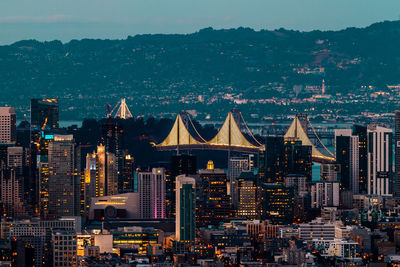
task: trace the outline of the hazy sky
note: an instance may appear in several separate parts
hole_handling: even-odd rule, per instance
[[[257,29],[274,29],[282,27],[290,29],[304,30],[323,29],[340,29],[352,26],[359,27],[365,26],[378,21],[400,19],[400,0],[0,0],[0,45],[23,39],[54,40],[68,41],[72,39],[93,38],[125,38],[129,35],[144,33],[190,33],[209,26],[216,28],[251,27]]]

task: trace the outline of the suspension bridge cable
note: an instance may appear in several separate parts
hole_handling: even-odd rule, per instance
[[[262,146],[262,145],[254,136],[248,127],[246,122],[243,117],[241,112],[239,110],[239,113],[243,122],[243,123],[245,126],[248,132],[248,133],[256,143],[260,146]]]
[[[199,134],[192,121],[190,117],[187,115],[187,117],[193,128],[196,133],[201,140],[202,141],[206,143],[208,142]]]
[[[309,124],[310,125],[313,132],[317,139],[317,140],[328,153],[333,157],[335,157],[333,153],[325,146],[318,136],[313,126],[307,117],[307,120]]]

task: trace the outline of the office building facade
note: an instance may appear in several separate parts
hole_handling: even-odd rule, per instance
[[[0,107],[0,143],[16,143],[16,115],[15,111],[13,107]]]
[[[355,194],[359,194],[359,187],[360,181],[359,177],[360,173],[359,160],[359,136],[353,135],[351,129],[335,129],[335,147],[336,161],[340,166],[340,180],[343,190],[351,191]]]
[[[48,158],[49,177],[48,178],[48,196],[49,200],[48,205],[49,216],[55,217],[64,216],[74,216],[79,213],[80,197],[80,193],[79,177],[77,174],[77,162],[76,158],[77,154],[73,137],[73,135],[54,135],[54,141],[49,143]]]
[[[195,238],[196,218],[195,220],[196,206],[196,199],[195,192],[196,182],[194,178],[188,177],[184,175],[180,175],[176,177],[176,220],[175,224],[176,240],[183,242],[194,242]]]
[[[161,219],[165,218],[165,213],[166,209],[165,204],[165,168],[153,168],[151,172],[138,172],[138,191],[140,199],[140,217],[144,219],[146,218],[157,219]]]
[[[392,165],[392,138],[393,134],[391,129],[373,125],[369,125],[368,128],[368,189],[367,193],[370,195],[375,195],[390,196],[392,192]]]

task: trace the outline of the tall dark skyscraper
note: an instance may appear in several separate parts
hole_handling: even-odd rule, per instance
[[[295,201],[294,200],[294,189],[291,187],[286,187],[282,184],[270,183],[266,183],[262,185],[262,213],[263,211],[262,218],[263,219],[271,220],[273,224],[287,224],[293,222],[293,218],[294,214],[293,210]]]
[[[31,99],[31,111],[30,115],[31,119],[30,132],[31,143],[30,150],[29,172],[28,179],[26,179],[26,185],[29,190],[28,194],[29,204],[35,205],[39,198],[39,186],[38,171],[37,167],[42,159],[37,159],[43,156],[47,158],[47,151],[48,143],[46,141],[53,138],[45,138],[45,131],[59,128],[59,113],[58,98],[53,99]]]
[[[299,174],[303,175],[307,177],[308,181],[312,181],[312,146],[304,146],[300,140],[284,140],[284,164],[283,169],[285,173],[285,176],[289,174]]]
[[[118,181],[118,185],[119,193],[125,193],[134,192],[135,188],[134,187],[134,172],[135,174],[134,165],[134,159],[131,155],[127,154],[124,156],[123,163],[123,167],[122,174]]]
[[[176,210],[176,218],[175,222],[176,228],[176,237],[178,241],[187,242],[190,246],[195,240],[195,231],[196,223],[195,225],[196,202],[196,196],[195,191],[196,183],[194,178],[188,177],[184,175],[181,175],[176,178],[176,201],[177,205]]]
[[[199,184],[198,202],[196,207],[197,209],[197,224],[200,226],[216,225],[226,220],[232,216],[232,211],[231,198],[228,194],[228,179],[224,170],[218,169],[214,169],[214,165],[212,161],[209,161],[207,165],[207,169],[199,170],[200,179]]]
[[[282,183],[284,182],[284,175],[282,165],[283,167],[284,153],[284,137],[267,137],[266,140],[265,163],[265,181],[269,183],[273,183],[277,182]]]
[[[400,197],[400,111],[397,110],[395,113],[395,172],[393,192],[396,197]]]
[[[106,161],[113,164],[106,166],[107,176],[108,181],[114,179],[117,184],[116,190],[112,190],[108,189],[108,192],[119,190],[121,185],[116,181],[123,179],[122,175],[124,166],[124,132],[122,124],[119,120],[115,119],[108,118],[102,126],[102,133],[103,143],[105,147],[106,151]],[[115,169],[111,170],[110,168]]]
[[[197,168],[196,156],[190,155],[182,154],[184,155],[180,155],[172,156],[171,161],[171,175],[175,177],[182,174],[191,175],[192,175],[196,174]]]
[[[48,151],[49,155],[48,164],[49,173],[48,180],[48,194],[49,198],[48,213],[49,217],[68,216],[76,216],[79,214],[80,202],[80,194],[79,177],[76,173],[80,166],[77,166],[78,161],[76,159],[78,155],[74,143],[73,135],[54,135],[54,141],[50,142]]]
[[[336,129],[335,132],[335,148],[336,160],[339,165],[340,163],[340,178],[341,188],[345,190],[351,191],[355,194],[359,194],[359,140],[358,136],[353,136],[350,129]]]
[[[368,190],[368,142],[367,127],[365,126],[358,125],[354,125],[353,131],[353,135],[354,135],[358,136],[359,140],[359,193],[364,194],[366,194]]]
[[[167,174],[166,181],[166,200],[167,218],[171,218],[175,217],[175,186],[176,188],[175,180],[178,175],[195,175],[197,171],[197,161],[196,157],[192,155],[183,154],[181,155],[171,156],[170,168],[170,172],[168,176]]]

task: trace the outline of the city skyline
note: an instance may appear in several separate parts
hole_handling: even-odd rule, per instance
[[[237,0],[202,1],[182,0],[114,0],[61,1],[3,0],[0,8],[0,56],[0,266],[20,267],[83,266],[138,267],[173,267],[400,266],[400,49],[400,33],[399,0],[387,0],[384,4],[375,0],[254,0],[245,2]],[[1,45],[19,38],[29,39],[6,45]]]

